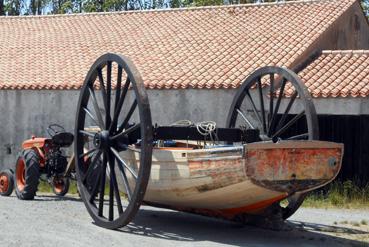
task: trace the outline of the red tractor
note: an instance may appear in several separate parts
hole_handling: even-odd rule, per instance
[[[62,148],[68,147],[73,143],[74,135],[66,131],[63,127],[57,124],[52,124],[46,129],[51,138],[45,138],[33,137],[30,139],[23,142],[22,146],[23,150],[16,163],[15,176],[15,191],[18,198],[24,200],[32,200],[34,197],[38,188],[40,179],[48,182],[52,187],[54,193],[58,196],[63,196],[68,192],[70,183],[69,178],[74,178],[74,165],[72,160],[68,162],[67,157],[62,153]]]

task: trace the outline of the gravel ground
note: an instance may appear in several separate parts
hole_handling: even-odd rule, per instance
[[[9,197],[0,197],[0,221],[2,228],[0,232],[0,246],[87,246],[91,247],[98,246],[213,246],[253,246],[257,247],[296,246],[369,246],[369,226],[364,224],[369,221],[369,210],[309,209],[301,208],[291,219],[287,224],[292,226],[292,230],[280,231],[272,231],[248,226],[244,227],[223,221],[184,213],[147,207],[142,207],[135,219],[131,224],[117,231],[107,230],[94,225],[83,204],[78,198],[70,197],[59,199],[53,196],[45,195],[36,197],[34,201],[20,201],[13,196]]]

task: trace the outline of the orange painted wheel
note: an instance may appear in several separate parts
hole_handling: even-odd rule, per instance
[[[21,154],[17,160],[16,164],[15,179],[15,191],[18,198],[22,200],[32,200],[36,194],[39,182],[40,172],[40,166],[38,153],[34,150],[30,149],[31,150],[26,150]]]
[[[69,189],[70,183],[68,178],[54,178],[52,184],[53,191],[55,195],[59,196],[63,196],[68,193]]]
[[[16,185],[19,191],[23,191],[25,186],[25,163],[23,158],[19,158],[17,161],[16,168]]]
[[[14,184],[13,172],[9,169],[8,169],[1,172],[0,173],[0,195],[3,196],[8,196],[13,192]]]

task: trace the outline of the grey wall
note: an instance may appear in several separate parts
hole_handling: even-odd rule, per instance
[[[46,131],[46,127],[51,123],[58,123],[64,126],[68,130],[73,132],[76,108],[79,95],[79,91],[57,91],[5,90],[0,92],[0,168],[5,167],[14,167],[17,156],[21,149],[21,143],[33,135],[40,136],[47,136]],[[169,124],[182,119],[188,119],[194,122],[209,120],[217,122],[218,126],[224,127],[228,111],[236,91],[231,89],[225,90],[220,89],[212,90],[193,90],[149,90],[148,93],[150,100],[153,123],[164,124]],[[317,111],[322,114],[339,114],[348,115],[369,114],[369,100],[366,98],[343,98],[339,99],[321,99],[315,100]]]
[[[1,142],[0,151],[0,169],[3,167],[14,167],[17,156],[21,150],[21,144],[25,139],[29,139],[32,135],[41,136],[47,136],[46,129],[49,124],[54,123],[58,123],[62,125],[69,131],[73,131],[76,108],[79,95],[79,91],[57,91],[47,90],[43,91],[21,90],[4,90],[0,92],[0,138]],[[181,119],[189,119],[193,121],[213,120],[224,126],[227,111],[230,106],[234,92],[234,90],[192,90],[151,90],[148,91],[152,113],[153,123],[165,124],[169,124]]]
[[[361,7],[359,1],[356,1],[347,11],[343,13],[341,17],[335,20],[324,33],[323,33],[308,47],[304,51],[289,67],[292,68],[306,62],[306,58],[310,57],[313,53],[314,55],[316,51],[327,50],[356,50],[369,49],[369,26],[368,21],[365,16]]]

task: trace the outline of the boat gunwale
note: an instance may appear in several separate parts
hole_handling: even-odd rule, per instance
[[[170,147],[158,148],[153,148],[153,152],[158,152],[185,153],[189,154],[204,153],[218,153],[248,150],[259,149],[275,149],[279,148],[288,149],[322,149],[339,148],[344,149],[344,144],[335,142],[314,140],[282,140],[282,141],[275,143],[271,141],[257,142],[252,143],[229,146],[209,148],[192,149],[188,149],[184,146],[182,150],[180,147],[174,147],[172,150]],[[129,150],[140,152],[141,148],[131,147],[130,146]]]

